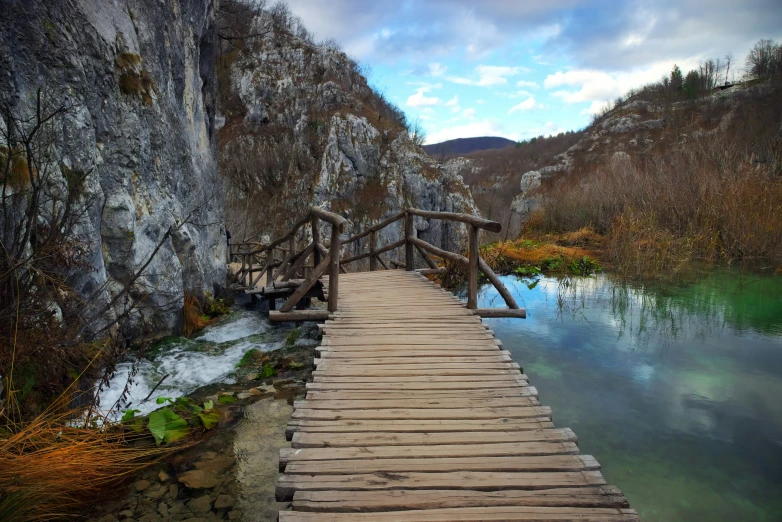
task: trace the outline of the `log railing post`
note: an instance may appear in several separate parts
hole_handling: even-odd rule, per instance
[[[376,243],[376,234],[374,230],[370,232],[369,239],[369,249],[370,257],[369,259],[370,271],[377,271],[377,259],[375,255]]]
[[[296,231],[294,231],[288,242],[288,245],[290,257],[291,264],[293,260],[293,256],[295,255],[295,247],[296,243],[295,238]],[[294,277],[296,277],[296,274],[294,274]]]
[[[245,273],[246,266],[246,256],[243,254],[241,255],[242,265],[240,273],[239,284],[242,286],[246,285],[245,284],[246,271]]]
[[[410,212],[406,212],[405,217],[405,262],[407,271],[414,271],[414,245],[408,239],[414,235],[414,217]]]
[[[249,253],[248,258],[248,273],[247,286],[252,286],[253,278],[253,259],[254,255]]]
[[[312,216],[311,219],[312,237],[312,241],[316,247],[313,251],[313,266],[316,267],[320,264],[321,258],[321,254],[317,246],[320,242],[319,223],[320,219],[316,216]]]
[[[266,280],[264,286],[268,286],[271,285],[274,271],[274,267],[272,266],[274,263],[274,252],[275,248],[273,248],[268,251],[267,256]]]
[[[338,282],[340,262],[340,251],[341,251],[339,227],[332,223],[330,251],[329,289],[328,302],[328,308],[329,312],[336,312],[338,308]]]
[[[468,293],[467,308],[472,309],[477,309],[478,268],[479,260],[479,229],[471,224],[469,230],[470,235],[469,242],[468,287]]]

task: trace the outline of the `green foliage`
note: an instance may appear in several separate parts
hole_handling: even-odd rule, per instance
[[[556,258],[547,258],[542,261],[541,267],[543,271],[558,271],[562,269],[564,260],[561,256]]]
[[[528,265],[524,265],[518,267],[514,269],[513,273],[525,277],[536,276],[541,274],[541,268],[536,266]]]
[[[122,423],[128,422],[134,419],[135,419],[135,417],[136,413],[140,413],[141,410],[134,409],[130,409],[128,410],[123,410],[123,414],[121,420]]]
[[[205,296],[203,308],[204,314],[210,318],[213,318],[226,315],[230,312],[231,304],[228,300],[221,298],[214,298],[208,291]]]
[[[149,414],[148,429],[155,439],[158,446],[163,442],[170,443],[179,440],[187,436],[189,432],[188,422],[169,408],[163,408]]]
[[[264,379],[275,376],[276,375],[276,371],[273,366],[269,363],[266,363],[262,368],[260,375],[259,373],[259,378]]]
[[[575,275],[586,276],[602,271],[602,267],[596,260],[589,257],[590,256],[585,256],[577,260],[572,261],[568,268],[569,271]]]
[[[672,90],[678,90],[682,88],[683,82],[683,75],[681,70],[678,65],[674,65],[670,75],[670,86]]]
[[[299,328],[295,328],[287,335],[285,343],[287,348],[288,347],[292,347],[294,345],[300,334],[300,330]]]
[[[203,425],[205,429],[209,430],[218,424],[219,420],[219,416],[217,412],[201,412],[197,416]]]
[[[156,404],[161,405],[161,404],[165,404],[167,402],[172,403],[174,402],[172,398],[166,397],[158,397],[156,400]]]
[[[230,395],[221,395],[218,399],[218,403],[221,404],[231,404],[236,402],[236,398]]]
[[[258,349],[252,348],[245,353],[237,364],[237,368],[241,368],[250,366],[254,361],[257,355],[261,353]]]
[[[304,363],[293,361],[291,361],[288,366],[291,370],[292,369],[296,370],[304,368],[306,366]]]
[[[207,410],[212,410],[214,407],[214,402],[212,401],[205,401],[203,404],[203,409],[209,411]]]

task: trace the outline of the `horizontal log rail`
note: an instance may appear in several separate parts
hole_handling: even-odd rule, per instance
[[[255,242],[234,243],[228,246],[231,259],[240,258],[243,266],[238,274],[238,289],[253,296],[261,295],[270,300],[270,309],[274,308],[275,297],[288,295],[279,312],[270,313],[272,320],[299,320],[303,317],[320,317],[338,311],[339,272],[347,273],[347,264],[369,259],[369,271],[390,268],[381,255],[404,247],[404,261],[390,260],[392,265],[424,274],[442,274],[445,270],[432,257],[460,264],[467,267],[467,300],[466,307],[482,317],[526,317],[526,312],[518,306],[510,292],[479,254],[479,231],[501,232],[501,224],[468,214],[428,211],[410,208],[394,214],[343,241],[341,235],[344,231],[347,220],[341,216],[317,207],[313,207],[295,223],[288,233],[265,246]],[[417,237],[415,218],[443,220],[467,225],[469,234],[468,256],[444,250]],[[483,273],[505,301],[507,308],[478,309],[477,304],[478,272]],[[404,220],[402,239],[383,246],[378,246],[378,233],[400,220]],[[293,310],[314,295],[327,296],[327,311],[308,314]],[[352,244],[368,237],[368,251],[341,258],[343,245]],[[330,225],[331,235],[328,245],[321,243],[321,222]],[[312,240],[301,246],[302,239],[307,236],[300,230],[309,224]],[[423,260],[427,268],[415,268],[415,251]],[[328,275],[328,289],[326,295],[319,281],[323,275]],[[261,289],[256,286],[265,273],[266,281]]]

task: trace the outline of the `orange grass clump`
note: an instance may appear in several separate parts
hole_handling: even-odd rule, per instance
[[[602,237],[588,229],[582,230],[560,236],[547,236],[537,239],[530,239],[522,238],[517,240],[498,243],[482,247],[481,256],[495,271],[504,272],[512,271],[516,267],[524,265],[541,266],[548,262],[561,261],[561,265],[565,266],[584,257],[599,258],[599,252],[595,251],[602,241]],[[556,243],[562,243],[581,246],[565,246]]]
[[[0,427],[0,520],[30,521],[63,519],[72,516],[132,475],[181,447],[156,447],[151,437],[128,432],[123,427],[83,428],[75,427],[82,412],[55,413],[55,408],[49,408],[46,412],[26,424],[15,424],[6,418],[4,427]]]
[[[185,293],[183,309],[183,313],[182,332],[183,336],[188,337],[212,323],[214,319],[204,316],[200,302],[195,296]]]

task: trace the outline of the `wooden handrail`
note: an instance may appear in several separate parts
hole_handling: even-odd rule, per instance
[[[462,222],[473,226],[480,229],[484,229],[493,232],[499,232],[503,229],[500,223],[482,218],[477,216],[466,214],[448,212],[432,211],[425,211],[417,209],[407,209],[408,213],[421,217],[433,219],[437,219]]]
[[[380,254],[405,246],[405,263],[391,261],[394,265],[402,267],[409,271],[416,271],[414,254],[416,249],[429,268],[422,270],[427,273],[441,273],[443,269],[438,267],[429,254],[465,265],[468,276],[467,307],[482,316],[524,317],[525,313],[518,305],[497,276],[479,255],[479,230],[502,231],[499,223],[468,214],[448,212],[426,211],[410,208],[395,214],[344,241],[340,240],[347,220],[341,216],[318,207],[311,207],[308,213],[295,223],[287,234],[267,245],[259,247],[257,243],[246,243],[230,245],[242,248],[252,246],[257,248],[246,252],[237,252],[231,249],[231,253],[241,258],[242,262],[240,281],[244,284],[246,277],[250,286],[247,292],[254,295],[265,295],[271,299],[284,287],[293,291],[280,310],[284,314],[291,310],[306,296],[323,293],[317,280],[328,272],[328,312],[336,312],[338,308],[338,281],[340,271],[346,272],[344,264],[370,258],[370,271],[376,270],[378,263],[389,269]],[[469,225],[469,257],[444,250],[418,238],[414,222],[414,216],[460,222]],[[510,310],[493,312],[477,308],[478,271],[483,272],[503,298]],[[377,232],[401,219],[405,220],[403,239],[379,248],[376,244]],[[369,235],[369,251],[340,259],[342,246],[359,240]],[[298,230],[309,223],[312,228],[312,241],[300,251],[297,250],[296,239]],[[331,235],[328,250],[320,241],[320,220],[331,224]],[[255,290],[254,286],[265,270],[267,274],[266,289]],[[284,251],[283,262],[274,262],[274,249]],[[297,277],[303,271],[305,277],[292,284],[285,282]],[[314,259],[312,265],[305,264],[311,255]],[[253,256],[267,252],[265,259]],[[260,267],[253,267],[254,259],[260,263]],[[261,272],[256,280],[252,274]],[[279,246],[287,242],[287,248]]]
[[[396,214],[395,214],[381,222],[368,228],[362,232],[351,237],[347,239],[342,242],[343,245],[351,243],[368,235],[373,232],[376,232],[401,219],[405,216],[405,212],[402,211]]]

